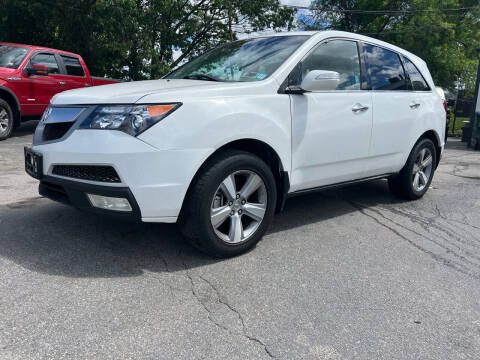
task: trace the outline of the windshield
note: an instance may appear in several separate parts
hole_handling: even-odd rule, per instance
[[[221,46],[210,51],[189,62],[166,76],[165,78],[174,79],[192,79],[218,81],[232,81],[236,82],[259,81],[264,79],[271,75],[304,41],[310,36],[279,36],[242,40],[237,41]]]
[[[10,68],[15,69],[19,66],[29,51],[27,48],[20,47],[7,45],[0,45],[0,67]]]

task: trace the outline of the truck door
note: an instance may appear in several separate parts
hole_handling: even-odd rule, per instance
[[[25,68],[22,80],[23,92],[23,99],[21,99],[23,115],[41,115],[49,104],[52,97],[59,92],[63,91],[60,76],[60,68],[54,53],[46,52],[38,52],[32,56]],[[27,69],[37,64],[40,65],[46,65],[48,68],[48,76],[35,75],[27,76]]]

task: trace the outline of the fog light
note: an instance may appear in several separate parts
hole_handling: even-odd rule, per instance
[[[86,193],[93,207],[109,210],[128,212],[132,211],[132,209],[128,199],[124,198],[110,197],[91,194]]]

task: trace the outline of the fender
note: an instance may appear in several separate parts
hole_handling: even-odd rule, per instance
[[[0,92],[4,91],[10,95],[14,101],[16,106],[16,109],[13,109],[15,118],[15,122],[17,122],[17,126],[19,124],[21,115],[21,108],[20,103],[17,97],[13,91],[7,87],[2,84],[0,84]]]
[[[404,156],[402,162],[403,163],[402,168],[406,163],[407,161],[411,151],[418,142],[422,139],[427,138],[431,140],[434,144],[437,150],[437,157],[435,166],[435,170],[437,168],[441,159],[443,146],[441,138],[437,131],[434,129],[429,129],[424,131],[421,135],[412,142],[410,144],[410,151],[404,154]]]

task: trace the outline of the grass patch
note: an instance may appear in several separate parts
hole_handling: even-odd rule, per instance
[[[468,121],[471,119],[467,117],[457,117],[455,121],[455,129],[453,129],[453,113],[450,121],[448,134],[456,134],[461,135],[462,133],[462,128],[464,125],[464,121]]]

